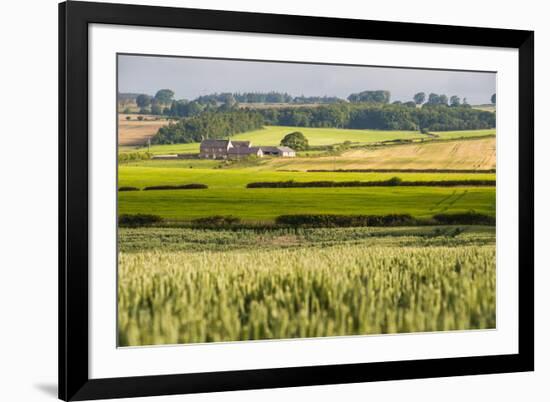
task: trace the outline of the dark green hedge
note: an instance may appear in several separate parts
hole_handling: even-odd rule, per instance
[[[119,226],[124,227],[137,227],[150,226],[154,224],[162,222],[164,220],[160,216],[149,214],[123,214],[118,217]]]
[[[193,225],[201,227],[222,227],[240,224],[241,222],[240,218],[232,216],[211,216],[209,217],[205,217],[196,219],[192,221]]]
[[[375,187],[398,186],[429,186],[434,187],[471,186],[496,186],[496,180],[452,180],[430,181],[403,181],[399,178],[395,177],[384,181],[322,181],[300,182],[289,181],[273,182],[255,182],[247,184],[247,188],[292,188],[347,187]]]
[[[496,225],[496,218],[492,216],[487,215],[475,212],[476,211],[468,211],[470,212],[459,213],[437,214],[432,217],[437,223],[444,224],[468,224],[491,225]]]
[[[344,227],[367,226],[413,226],[419,224],[419,220],[414,218],[408,214],[372,215],[319,215],[301,214],[299,215],[281,215],[276,218],[276,223],[279,225],[317,227]]]
[[[365,226],[380,227],[403,226],[444,225],[456,224],[467,225],[484,225],[495,226],[495,218],[491,216],[471,211],[463,213],[438,214],[430,218],[415,218],[408,214],[370,215],[317,215],[309,214],[287,215],[282,215],[276,218],[276,224],[281,226],[318,227],[354,227]]]
[[[162,185],[145,187],[143,190],[147,191],[152,190],[178,190],[199,189],[207,189],[208,187],[207,185],[198,183],[190,183],[192,184],[172,185]]]

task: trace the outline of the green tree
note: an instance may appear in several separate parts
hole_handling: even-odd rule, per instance
[[[460,106],[460,98],[458,96],[454,95],[450,97],[450,106],[454,107],[459,106]]]
[[[418,105],[423,104],[426,98],[426,94],[423,92],[418,92],[420,93],[416,93],[413,97],[414,102]]]
[[[159,115],[162,114],[162,108],[159,103],[154,103],[151,107],[151,114],[155,115]]]
[[[295,150],[299,151],[306,150],[310,147],[307,138],[300,132],[293,132],[286,135],[281,141],[280,145],[289,147]]]
[[[377,90],[373,91],[363,91],[358,93],[350,94],[347,98],[349,102],[355,103],[362,102],[381,103],[386,104],[390,102],[391,95],[390,91],[384,90]]]
[[[428,99],[427,103],[431,105],[435,105],[439,104],[440,100],[439,99],[439,95],[434,93],[430,93],[428,97]]]
[[[172,90],[168,89],[162,89],[158,91],[157,92],[155,96],[155,100],[162,104],[167,104],[171,102],[175,93]]]
[[[141,94],[136,97],[136,103],[140,108],[144,108],[150,105],[152,100],[152,97],[148,95],[144,94]]]
[[[496,104],[496,94],[493,94],[491,97],[491,102],[492,104]]]

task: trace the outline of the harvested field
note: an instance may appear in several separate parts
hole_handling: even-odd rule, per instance
[[[137,115],[129,115],[119,114],[119,125],[118,130],[119,144],[120,146],[143,145],[147,142],[147,139],[155,135],[160,127],[168,124],[168,120],[164,119],[154,120],[156,117],[145,116],[143,121],[137,120]],[[131,121],[126,119],[127,115],[131,117]]]
[[[274,159],[269,161],[269,168],[275,170],[300,170],[323,169],[331,170],[344,169],[470,169],[483,170],[496,168],[496,138],[487,138],[438,142],[433,142],[421,144],[411,144],[370,149],[356,149],[345,152],[342,155],[312,158]]]

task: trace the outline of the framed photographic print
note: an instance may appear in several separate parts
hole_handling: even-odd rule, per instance
[[[59,262],[59,397],[65,401],[526,371],[534,370],[533,258],[534,32],[526,31],[80,2],[59,4],[60,241]]]

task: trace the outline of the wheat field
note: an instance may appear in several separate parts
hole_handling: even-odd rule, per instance
[[[294,338],[477,329],[495,328],[495,245],[448,247],[366,247],[344,244],[321,248],[312,247],[265,250],[244,249],[231,252],[181,252],[149,251],[119,254],[118,308],[118,346],[129,346]]]

